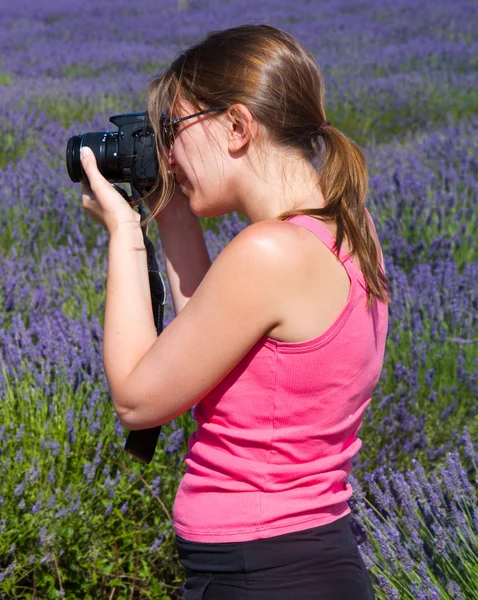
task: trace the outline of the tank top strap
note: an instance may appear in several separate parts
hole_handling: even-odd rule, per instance
[[[335,248],[336,240],[321,220],[310,215],[295,215],[287,219],[287,221],[300,225],[304,227],[313,233],[337,256],[337,253]],[[343,265],[352,258],[342,247],[338,256]]]

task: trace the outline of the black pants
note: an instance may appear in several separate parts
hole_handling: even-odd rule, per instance
[[[228,543],[201,543],[188,541],[176,535],[179,559],[186,571],[185,598],[189,600],[375,600],[373,588],[351,529],[348,514],[328,525],[258,540]]]

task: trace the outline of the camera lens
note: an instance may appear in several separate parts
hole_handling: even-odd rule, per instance
[[[69,139],[66,152],[66,160],[68,172],[70,179],[74,182],[87,182],[87,178],[81,166],[80,153],[81,147],[89,147],[95,155],[99,171],[110,182],[117,182],[122,181],[123,174],[119,164],[118,151],[118,132],[94,132],[74,136]]]
[[[81,136],[74,136],[69,139],[67,146],[66,155],[66,159],[68,172],[70,179],[74,182],[78,182],[83,181],[83,174],[81,166],[80,158]]]

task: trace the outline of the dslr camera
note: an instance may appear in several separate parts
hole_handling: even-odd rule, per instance
[[[68,142],[66,152],[66,160],[69,177],[74,182],[88,182],[81,165],[80,152],[81,147],[89,146],[95,155],[99,171],[109,182],[130,183],[142,196],[150,191],[156,181],[158,174],[158,166],[156,150],[155,135],[148,116],[146,112],[115,115],[109,119],[118,129],[117,131],[85,133],[71,137]]]

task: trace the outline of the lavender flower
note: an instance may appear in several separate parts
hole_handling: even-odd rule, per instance
[[[169,443],[166,445],[165,450],[166,453],[174,453],[178,452],[182,445],[184,438],[184,433],[183,428],[179,428],[172,432],[169,437]]]
[[[156,552],[162,544],[164,540],[164,536],[163,532],[160,532],[160,533],[155,541],[151,546],[149,549],[149,552],[152,553]]]
[[[358,10],[352,0],[322,3],[319,11],[309,2],[295,2],[293,12],[287,0],[227,3],[197,2],[178,12],[176,0],[163,0],[159,13],[156,1],[145,0],[140,11],[125,10],[121,1],[115,11],[85,0],[81,20],[71,1],[41,2],[26,1],[2,5],[2,66],[0,74],[0,227],[2,263],[0,278],[0,395],[20,406],[0,427],[2,487],[0,532],[8,537],[17,510],[60,517],[80,510],[86,486],[94,480],[95,502],[105,503],[104,518],[112,514],[114,496],[123,515],[129,509],[119,469],[112,477],[105,455],[118,462],[126,434],[111,406],[102,360],[102,345],[108,236],[82,211],[78,187],[69,181],[64,162],[65,140],[81,131],[103,131],[112,113],[145,109],[144,93],[149,77],[173,58],[178,48],[192,43],[208,31],[251,21],[269,23],[291,32],[317,57],[325,78],[327,118],[365,148],[371,177],[367,205],[375,219],[393,292],[384,368],[360,433],[364,448],[354,459],[353,529],[374,582],[386,597],[436,598],[438,583],[452,598],[464,598],[471,587],[466,569],[476,554],[478,459],[472,441],[476,435],[478,376],[476,349],[478,322],[476,283],[478,277],[476,149],[478,142],[476,47],[476,11],[473,1],[441,2],[400,0],[390,4],[365,1]],[[212,260],[249,223],[241,214],[233,213],[208,222],[205,238]],[[159,439],[164,464],[174,463],[187,443],[179,419]],[[42,526],[39,536],[44,569],[52,558],[46,547],[53,539]],[[172,321],[171,297],[168,290],[165,325]],[[158,239],[157,261],[164,276],[165,267]],[[165,536],[162,532],[149,549],[156,553]],[[159,495],[161,476],[152,481],[152,494]],[[0,581],[11,575],[13,568],[2,566]],[[32,444],[41,445],[32,465]],[[183,417],[194,423],[194,406]],[[338,43],[345,29],[351,43]],[[137,486],[146,503],[145,488]]]

